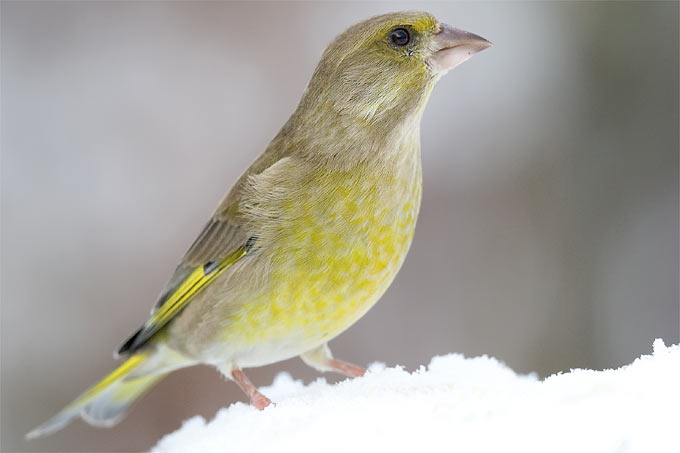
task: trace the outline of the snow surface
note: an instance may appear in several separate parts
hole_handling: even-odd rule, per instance
[[[213,421],[207,423],[202,417],[191,418],[177,431],[164,437],[153,449],[153,453],[216,452],[383,452],[460,451],[464,452],[509,451],[540,452],[680,452],[680,345],[666,347],[662,340],[655,340],[653,355],[646,355],[617,370],[577,370],[551,376],[542,381],[534,375],[518,375],[498,360],[488,357],[466,358],[458,354],[434,357],[427,369],[423,367],[413,373],[379,364],[372,365],[365,376],[331,385],[320,379],[306,386],[286,373],[279,374],[271,386],[260,390],[277,403],[260,412],[241,402],[219,411]]]

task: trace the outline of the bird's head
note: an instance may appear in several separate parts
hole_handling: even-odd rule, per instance
[[[374,17],[353,25],[331,42],[325,51],[311,80],[305,97],[308,103],[321,102],[341,115],[372,123],[388,121],[393,123],[414,113],[421,113],[434,83],[446,72],[492,44],[486,39],[439,22],[436,18],[426,12],[397,12]]]

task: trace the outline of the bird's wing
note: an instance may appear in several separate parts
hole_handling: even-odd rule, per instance
[[[130,337],[123,344],[118,350],[118,354],[134,352],[142,346],[171,320],[198,294],[207,287],[217,278],[234,264],[246,255],[251,248],[255,240],[247,240],[240,245],[233,247],[227,253],[224,248],[222,254],[215,253],[215,258],[207,261],[203,265],[193,266],[184,261],[178,266],[156,304],[148,321]]]
[[[247,255],[257,241],[257,232],[244,225],[239,210],[239,203],[243,186],[249,182],[249,175],[263,176],[278,163],[286,160],[264,155],[254,163],[246,173],[240,178],[226,197],[220,203],[212,217],[186,253],[162,292],[149,319],[142,327],[126,340],[116,354],[131,354],[142,346],[171,320],[198,294],[235,263]]]

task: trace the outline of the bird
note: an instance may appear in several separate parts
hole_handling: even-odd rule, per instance
[[[212,365],[241,388],[259,411],[272,404],[244,374],[243,369],[267,365],[297,356],[319,372],[334,371],[349,377],[363,376],[365,369],[333,357],[327,344],[363,316],[385,292],[402,265],[413,238],[421,200],[422,180],[419,124],[435,83],[448,71],[492,44],[480,36],[445,24],[427,12],[409,11],[377,15],[349,27],[328,44],[293,114],[261,154],[232,186],[177,266],[152,309],[150,317],[114,354],[126,358],[116,369],[65,407],[61,412],[25,435],[29,439],[51,434],[79,417],[93,426],[111,427],[122,419],[133,402],[172,371],[199,364]]]

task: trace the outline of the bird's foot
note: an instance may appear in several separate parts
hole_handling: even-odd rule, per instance
[[[255,394],[250,396],[250,401],[253,406],[260,411],[271,404],[272,404],[270,399],[255,389]]]
[[[366,373],[365,369],[347,362],[332,358],[328,359],[326,363],[329,368],[348,377],[358,377],[362,376]]]
[[[256,386],[251,382],[241,369],[235,367],[231,372],[231,376],[234,380],[249,398],[252,405],[260,411],[271,404],[271,400],[257,390]]]
[[[366,372],[366,370],[358,366],[336,359],[334,359],[327,344],[323,344],[313,349],[308,351],[300,356],[306,364],[322,372],[330,371],[334,371],[349,377],[358,377],[363,376]]]

